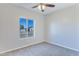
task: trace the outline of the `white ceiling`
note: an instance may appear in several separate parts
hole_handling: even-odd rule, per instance
[[[41,13],[45,15],[58,10],[69,7],[75,4],[76,3],[51,3],[55,5],[55,7],[53,8],[47,7],[44,12],[41,12],[38,8],[34,8],[34,10],[32,7],[38,4],[36,3],[20,3],[15,5],[25,8],[34,12]]]

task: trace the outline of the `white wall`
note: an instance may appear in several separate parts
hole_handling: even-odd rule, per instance
[[[79,4],[72,6],[61,10],[57,11],[46,16],[46,25],[45,23],[46,27],[46,29],[45,27],[46,31],[46,38],[47,42],[61,46],[72,49],[78,51],[79,51]]]
[[[38,43],[45,41],[44,40],[44,19],[42,15],[40,14],[35,13],[23,8],[14,6],[15,5],[9,4],[0,4],[0,53],[1,53],[11,50],[23,47]],[[26,16],[26,17],[34,19],[35,23],[35,37],[33,38],[28,38],[20,39],[19,34],[19,18],[18,20],[19,16]]]

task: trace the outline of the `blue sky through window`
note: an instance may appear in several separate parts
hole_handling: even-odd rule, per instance
[[[23,25],[25,29],[26,27],[27,29],[27,25],[26,18],[25,17],[20,17],[20,25]]]
[[[33,20],[32,19],[28,19],[27,21],[26,17],[22,17],[22,16],[18,19],[21,21],[19,21],[21,26],[22,25],[25,27],[23,28],[33,27]],[[28,23],[28,24],[27,25],[27,23]]]
[[[33,20],[32,19],[28,19],[28,27],[33,27]]]

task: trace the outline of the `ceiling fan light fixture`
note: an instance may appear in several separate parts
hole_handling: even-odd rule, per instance
[[[41,10],[41,5],[38,5],[38,9]]]
[[[43,11],[46,7],[45,5],[42,5],[42,6]]]
[[[38,9],[41,10],[45,10],[46,6],[44,5],[38,5]]]

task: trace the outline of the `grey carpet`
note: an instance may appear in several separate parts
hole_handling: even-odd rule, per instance
[[[20,49],[13,51],[2,54],[0,54],[2,56],[79,56],[79,52],[74,51],[69,49],[64,48],[54,45],[53,45],[46,43],[42,43],[28,47]]]

